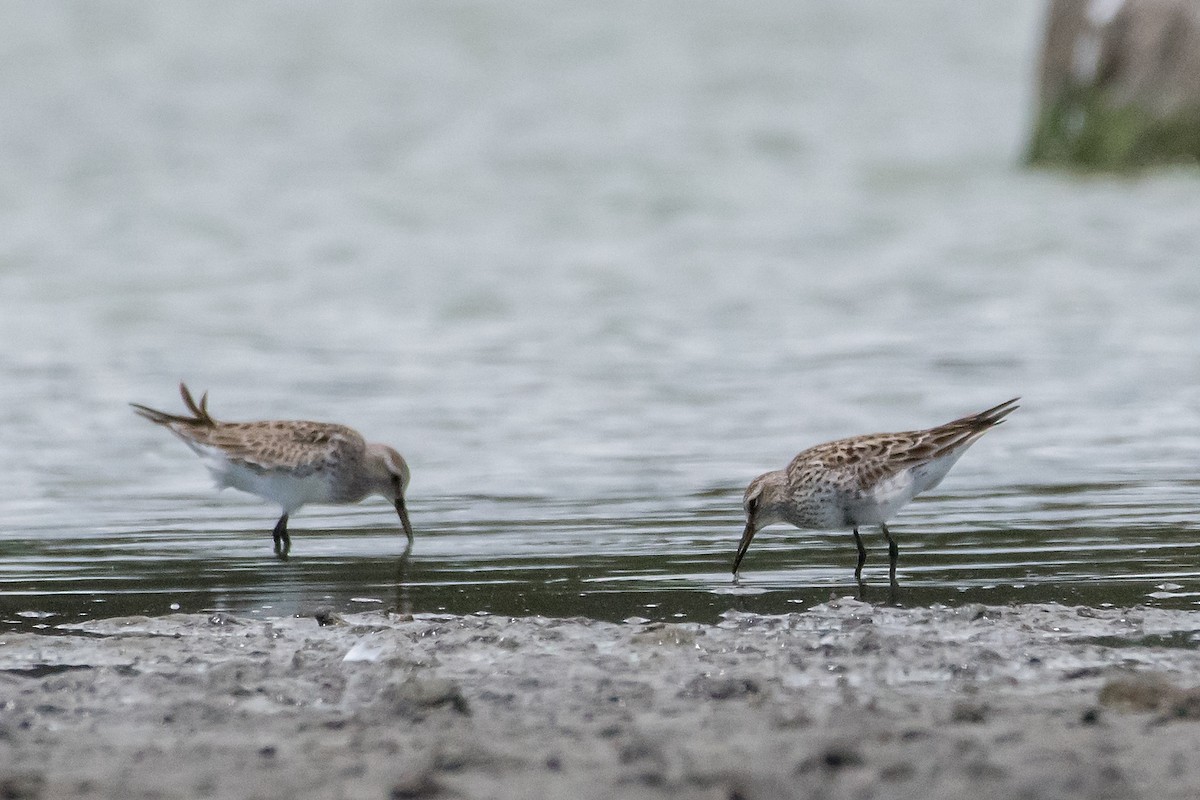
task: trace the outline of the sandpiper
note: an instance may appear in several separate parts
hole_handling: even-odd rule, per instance
[[[888,543],[890,585],[895,592],[898,547],[885,522],[919,493],[937,486],[967,448],[1019,406],[1015,398],[987,410],[929,429],[896,433],[871,434],[832,441],[809,448],[796,456],[785,469],[768,472],[754,479],[745,490],[743,503],[747,521],[733,564],[734,578],[757,530],[782,521],[803,529],[851,528],[858,553],[855,577],[861,593],[864,587],[861,574],[867,555],[858,529],[862,525],[879,524]]]
[[[207,391],[197,403],[184,383],[180,384],[180,394],[191,416],[170,414],[131,402],[137,414],[172,431],[203,459],[219,488],[232,487],[280,504],[283,513],[273,530],[275,553],[285,559],[291,549],[287,525],[289,516],[307,503],[353,504],[373,494],[392,500],[411,548],[413,537],[404,495],[411,476],[408,465],[396,449],[380,444],[367,443],[357,431],[339,424],[286,420],[228,422],[215,420],[207,409]]]

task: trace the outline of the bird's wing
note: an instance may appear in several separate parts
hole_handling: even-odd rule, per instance
[[[895,433],[871,434],[844,439],[815,446],[798,454],[788,467],[789,483],[801,483],[810,480],[820,473],[864,488],[869,487],[904,470],[930,462],[967,447],[1019,406],[1016,398],[986,410],[930,429]]]
[[[301,477],[315,471],[331,467],[335,463],[345,464],[361,457],[365,447],[363,437],[352,428],[334,424],[305,421],[264,421],[243,423],[222,423],[212,427],[189,432],[189,439],[199,445],[218,449],[227,460],[258,470],[287,470]]]

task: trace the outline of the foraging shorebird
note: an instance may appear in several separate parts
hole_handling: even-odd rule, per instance
[[[282,515],[272,531],[276,555],[286,559],[291,546],[287,526],[289,516],[307,503],[349,504],[371,495],[380,495],[393,502],[411,548],[413,533],[406,510],[405,493],[411,473],[403,457],[392,447],[366,442],[356,430],[339,424],[286,420],[231,422],[214,420],[207,408],[207,391],[197,403],[184,383],[180,384],[180,394],[191,416],[170,414],[131,402],[137,414],[170,430],[199,455],[220,488],[232,487],[281,505]]]
[[[933,428],[907,432],[862,435],[817,445],[798,454],[785,469],[768,472],[752,480],[745,492],[743,502],[747,523],[732,566],[735,577],[756,531],[781,521],[803,529],[851,528],[858,553],[855,578],[862,591],[861,571],[867,556],[858,526],[879,524],[889,545],[890,585],[895,591],[898,547],[885,522],[920,493],[937,486],[968,447],[1017,408],[1018,397],[986,410]]]

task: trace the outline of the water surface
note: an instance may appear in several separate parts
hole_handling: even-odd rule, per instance
[[[762,531],[735,587],[727,570],[740,532],[741,488],[810,444],[850,434],[928,426],[1022,395],[1023,407],[965,456],[942,486],[896,518],[904,603],[1023,602],[1195,605],[1200,546],[1195,515],[1200,445],[1200,175],[1189,169],[1116,179],[1028,172],[1018,165],[1029,122],[1042,7],[1036,2],[816,4],[620,3],[599,8],[527,0],[514,3],[357,3],[344,8],[282,4],[30,4],[0,32],[0,230],[0,617],[7,626],[51,626],[85,616],[206,609],[273,615],[365,607],[709,620],[728,608],[782,612],[850,591],[854,549],[847,532]],[[409,503],[418,542],[409,557],[386,504],[307,509],[295,517],[292,559],[278,563],[269,548],[274,509],[210,487],[202,468],[183,445],[129,413],[128,401],[178,409],[177,381],[208,390],[218,418],[317,418],[348,423],[404,452],[414,470]],[[883,543],[870,531],[869,582],[886,581]]]

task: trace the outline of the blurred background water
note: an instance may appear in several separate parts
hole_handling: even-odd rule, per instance
[[[50,626],[94,615],[219,609],[250,614],[308,613],[317,607],[708,620],[730,608],[779,613],[850,591],[854,548],[847,532],[760,532],[737,587],[729,581],[745,483],[809,445],[843,435],[933,425],[1022,394],[1023,408],[964,457],[943,485],[902,512],[892,526],[901,544],[901,603],[1060,601],[1193,607],[1200,587],[1200,474],[1200,172],[1181,169],[1120,178],[1026,171],[1019,165],[1029,126],[1043,7],[1032,0],[812,3],[369,2],[43,3],[10,3],[0,39],[0,619],[7,626]],[[129,413],[129,400],[175,410],[179,379],[209,391],[216,417],[340,420],[402,450],[414,470],[408,499],[418,542],[406,560],[394,513],[379,499],[349,508],[311,507],[294,516],[292,559],[275,561],[269,535],[277,510],[236,492],[215,493],[200,463],[180,442]],[[868,581],[886,584],[886,552],[872,529]]]

